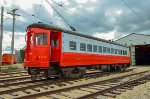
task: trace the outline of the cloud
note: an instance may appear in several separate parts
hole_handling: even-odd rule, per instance
[[[108,0],[60,0],[54,0],[55,2],[72,11],[69,11],[57,5],[53,2],[50,0],[49,1],[58,11],[66,20],[70,25],[76,28],[76,30],[80,32],[88,35],[92,35],[97,37],[101,37],[105,39],[117,39],[123,36],[134,32],[135,33],[140,33],[149,34],[150,30],[149,25],[150,27],[150,5],[149,7],[150,1],[148,0],[144,0],[144,2],[143,2],[139,0],[128,0],[124,1],[128,4],[128,8],[121,0],[117,0],[117,2],[112,1]],[[37,22],[42,22],[55,25],[60,26],[64,28],[70,29],[68,25],[64,21],[52,8],[45,0],[43,0],[41,5],[41,0],[31,0],[27,2],[26,0],[12,0],[14,1],[9,0],[5,1],[5,5],[7,6],[6,8],[5,15],[11,18],[13,17],[9,15],[6,15],[6,11],[9,11],[14,8],[18,8],[19,9],[17,13],[21,15],[20,17],[17,17],[16,22],[15,31],[24,34],[25,32],[26,27],[30,24]],[[10,32],[12,31],[12,23],[11,19],[9,19],[5,22],[4,26],[4,30]],[[37,17],[38,15],[38,18],[34,18]]]
[[[128,34],[118,33],[118,31],[119,27],[117,26],[114,28],[115,29],[109,32],[103,33],[98,33],[98,32],[93,34],[92,36],[104,39],[109,40],[117,40],[115,39],[120,38]]]
[[[118,1],[117,3],[109,0],[102,1],[90,0],[84,0],[80,1],[76,0],[72,1],[67,0],[61,1],[57,0],[55,1],[59,3],[57,4],[61,4],[68,9],[74,12],[70,12],[60,7],[51,1],[49,0],[53,5],[66,20],[79,31],[83,32],[87,34],[91,35],[94,33],[99,32],[103,33],[104,32],[109,32],[113,30],[115,26],[120,26],[120,31],[117,32],[121,32],[124,33],[139,32],[143,32],[143,31],[148,29],[149,27],[148,26],[150,23],[149,17],[150,15],[149,13],[145,13],[143,12],[148,12],[150,9],[149,5],[150,1],[146,0],[143,2],[138,1],[134,0],[130,1],[126,1],[128,5],[129,3],[130,9],[127,7],[119,0]],[[24,4],[23,1],[17,0],[16,0],[16,4],[11,1],[7,1],[7,4],[13,4],[9,7],[18,7],[21,12],[23,18],[27,24],[27,25],[23,25],[23,23],[18,23],[17,31],[23,31],[24,28],[29,24],[39,21],[47,22],[49,25],[51,22],[55,25],[59,24],[64,26],[65,27],[69,27],[61,18],[50,6],[50,5],[43,0],[41,8],[38,17],[43,20],[36,19],[33,17],[28,15],[36,14],[34,15],[37,16],[38,10],[39,10],[41,1],[39,0],[33,0],[29,2],[27,3],[29,4]],[[137,13],[134,13],[131,9],[132,9]],[[77,14],[73,14],[76,13],[80,15],[82,16],[75,15]],[[144,18],[142,19],[139,18]]]
[[[25,43],[26,43],[25,40],[25,33],[16,32],[14,36],[14,50],[18,50],[24,47]],[[5,35],[3,37],[3,53],[7,52],[8,53],[12,52],[11,51],[11,46],[12,36],[12,32],[4,32]]]

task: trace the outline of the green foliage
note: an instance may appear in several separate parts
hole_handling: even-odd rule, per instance
[[[19,69],[19,67],[15,65],[16,66],[8,66],[8,70],[14,70]]]
[[[22,63],[25,57],[25,50],[20,50],[21,57],[22,61]]]

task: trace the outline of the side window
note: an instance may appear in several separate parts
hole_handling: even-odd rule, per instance
[[[114,54],[114,48],[111,48],[111,54]]]
[[[86,44],[84,43],[80,43],[80,51],[86,51]]]
[[[97,46],[95,45],[93,45],[93,52],[97,52]]]
[[[127,55],[127,51],[124,50],[124,55]]]
[[[103,47],[103,53],[106,53],[106,47]]]
[[[120,55],[120,50],[118,50],[118,55]]]
[[[110,53],[110,48],[107,48],[107,53]]]
[[[70,50],[76,50],[76,42],[72,41],[71,42],[70,40],[69,45]]]
[[[116,50],[118,49],[115,49],[115,53],[116,55],[118,51]]]
[[[120,50],[120,54],[123,55],[122,50]]]
[[[92,52],[92,45],[91,44],[87,44],[87,50],[88,52]]]
[[[127,51],[125,51],[125,55],[127,55]]]
[[[102,46],[97,47],[99,48],[99,53],[102,53]]]

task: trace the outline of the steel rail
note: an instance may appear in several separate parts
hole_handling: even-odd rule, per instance
[[[58,93],[66,91],[68,91],[80,88],[85,88],[89,86],[91,86],[97,84],[103,84],[103,83],[115,81],[121,79],[132,76],[136,75],[141,74],[149,73],[150,71],[149,69],[148,71],[138,72],[140,73],[129,74],[119,77],[115,78],[111,78],[106,80],[94,82],[95,83],[90,83],[82,85],[75,86],[62,89],[55,90],[51,90],[50,92],[50,90],[43,92],[38,92],[33,94],[29,94],[24,96],[17,96],[13,98],[15,99],[35,99],[39,97],[49,95]]]

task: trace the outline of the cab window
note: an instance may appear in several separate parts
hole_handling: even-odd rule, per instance
[[[47,34],[43,33],[39,33],[35,34],[35,45],[47,45]]]

